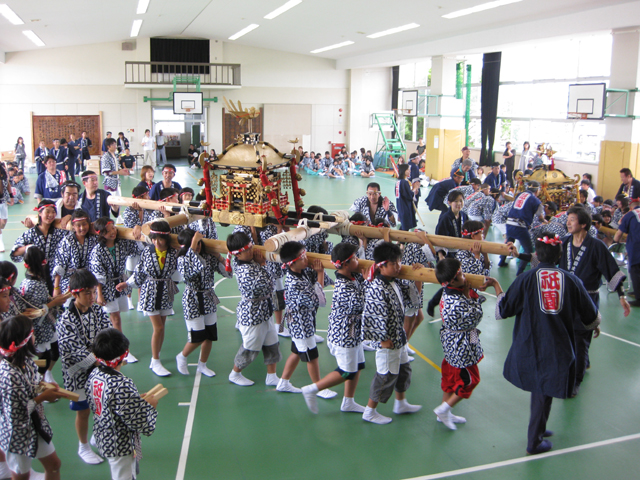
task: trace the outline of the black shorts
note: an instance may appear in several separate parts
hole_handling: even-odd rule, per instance
[[[217,323],[212,325],[205,325],[205,330],[188,330],[188,343],[200,343],[206,340],[217,341],[218,337],[217,330]]]
[[[291,345],[291,352],[298,355],[302,362],[309,362],[320,357],[317,346],[304,352],[299,352],[294,342],[292,340]]]

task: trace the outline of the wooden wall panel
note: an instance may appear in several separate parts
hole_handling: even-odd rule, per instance
[[[232,115],[226,113],[226,109],[222,108],[223,147],[225,149],[234,143],[238,135],[244,134],[249,131],[247,124],[240,126],[239,123],[239,119]],[[263,126],[264,108],[260,108],[260,115],[252,120],[252,131],[255,132],[260,133],[260,140],[264,142],[264,131]]]
[[[69,134],[75,134],[76,140],[80,139],[82,131],[86,131],[88,137],[92,142],[92,146],[90,149],[90,155],[100,155],[102,142],[101,123],[100,115],[78,115],[46,116],[32,115],[33,149],[32,156],[42,139],[48,148],[52,148],[52,141],[55,139],[65,138],[68,142],[69,138]]]

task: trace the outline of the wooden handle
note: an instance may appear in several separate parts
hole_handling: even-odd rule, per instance
[[[603,233],[607,236],[613,238],[618,231],[618,230],[609,227],[603,226],[599,226],[598,230]],[[623,232],[621,239],[620,238],[620,243],[626,243],[627,238],[627,234]]]
[[[155,386],[147,392],[147,395],[154,395],[158,392],[164,388],[162,384],[158,384]]]
[[[433,269],[423,268],[415,270],[410,266],[403,266],[399,278],[428,283],[438,283]],[[207,252],[224,254],[228,253],[226,242],[219,240],[203,239]],[[307,253],[307,257],[311,260],[316,259],[320,259],[324,268],[328,269],[335,270],[335,267],[331,261],[331,257],[327,255],[312,253]],[[465,274],[466,277],[473,288],[478,288],[484,284],[485,277],[480,275]],[[117,227],[118,237],[133,240],[132,230],[121,227]],[[181,248],[177,242],[177,235],[171,235],[171,245],[175,248]],[[374,263],[363,259],[358,261],[367,269]],[[255,245],[253,248],[266,254],[267,251],[264,246],[259,246]]]
[[[110,195],[107,199],[108,205],[126,206],[130,206],[134,203],[137,203],[141,208],[149,210],[158,210],[162,207],[176,207],[180,208],[185,207],[189,207],[189,205],[185,205],[178,203],[172,203],[143,199],[135,199],[133,198]]]
[[[58,387],[57,385],[50,383],[46,382],[42,382],[44,385],[45,389],[53,389],[57,388],[59,393],[64,397],[69,399],[75,402],[79,402],[79,394],[67,390],[62,388],[58,388]]]

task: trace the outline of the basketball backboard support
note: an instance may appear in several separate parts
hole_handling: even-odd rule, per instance
[[[173,92],[173,108],[174,114],[203,115],[203,92]]]
[[[600,120],[604,119],[606,94],[606,83],[595,83],[591,84],[569,84],[567,119]]]
[[[418,105],[418,90],[403,90],[401,98],[402,102],[398,110],[402,111],[404,116],[416,117],[418,113],[417,111]]]

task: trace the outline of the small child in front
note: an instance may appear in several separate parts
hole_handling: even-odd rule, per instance
[[[453,258],[445,258],[436,265],[436,278],[442,285],[444,290],[440,303],[442,322],[440,337],[444,352],[444,356],[441,367],[442,376],[441,385],[443,392],[443,403],[434,410],[439,421],[452,430],[456,430],[456,423],[466,423],[466,418],[453,415],[452,408],[463,399],[468,399],[480,380],[478,364],[483,359],[483,351],[479,339],[480,331],[476,328],[482,319],[483,312],[479,296],[469,285],[462,270],[460,261]],[[502,293],[501,285],[494,279],[487,276],[487,282],[482,288],[493,286],[497,295]]]
[[[73,296],[68,309],[64,312],[56,323],[56,327],[65,389],[79,394],[79,401],[70,401],[70,409],[76,412],[76,430],[79,440],[78,454],[87,464],[97,464],[104,462],[102,458],[93,452],[88,442],[89,408],[84,389],[89,369],[95,365],[96,359],[92,351],[93,340],[99,332],[111,326],[108,314],[96,303],[98,282],[96,278],[88,269],[78,269],[69,278],[68,287]]]
[[[360,373],[365,365],[364,351],[362,344],[362,313],[364,306],[364,298],[365,282],[360,270],[357,254],[358,246],[344,242],[335,246],[331,253],[331,260],[337,270],[335,288],[329,318],[329,325],[327,337],[329,350],[336,359],[338,366],[335,370],[316,382],[302,388],[303,396],[311,412],[318,413],[316,394],[320,391],[345,382],[345,388],[341,411],[346,412],[364,413],[364,407],[355,402],[354,396]]]
[[[114,328],[109,328],[97,333],[93,343],[93,352],[99,365],[92,369],[85,385],[87,401],[94,414],[94,433],[99,451],[109,461],[112,480],[131,480],[136,477],[138,461],[141,457],[140,442],[140,433],[149,436],[155,431],[157,415],[156,407],[159,400],[152,395],[140,394],[132,380],[121,373],[120,368],[128,353],[129,341],[122,332]]]
[[[290,382],[291,377],[300,360],[306,363],[312,382],[316,383],[320,381],[320,375],[317,343],[315,338],[316,320],[316,314],[319,307],[326,305],[326,299],[322,287],[324,283],[324,270],[320,260],[316,259],[313,264],[313,269],[308,268],[309,263],[304,246],[297,242],[291,241],[285,243],[280,250],[280,258],[287,273],[285,284],[285,297],[286,303],[285,318],[290,330],[292,340],[291,347],[291,353],[287,360],[279,383],[276,389],[281,392],[300,393],[301,389],[292,386]],[[326,399],[335,397],[338,393],[324,388],[315,394]]]
[[[370,397],[362,419],[377,424],[388,424],[393,420],[378,413],[376,409],[379,402],[386,403],[395,389],[396,395],[393,412],[397,414],[406,414],[418,412],[422,407],[418,405],[411,405],[406,400],[406,391],[409,387],[411,379],[411,369],[406,347],[407,341],[404,326],[405,311],[403,301],[402,286],[394,280],[401,274],[401,249],[390,241],[378,244],[373,252],[374,263],[368,274],[369,285],[365,292],[365,302],[363,314],[363,328],[364,338],[372,341],[372,345],[376,350],[376,372],[370,388]]]

